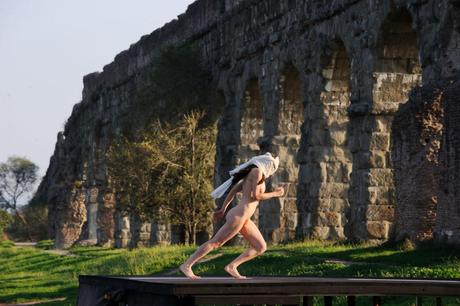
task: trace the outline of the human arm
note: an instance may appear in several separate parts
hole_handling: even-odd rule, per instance
[[[233,186],[227,195],[222,205],[219,209],[214,212],[214,217],[217,219],[221,218],[224,216],[226,209],[228,206],[232,201],[237,193],[242,190],[242,186],[243,180],[241,180]]]
[[[283,196],[284,192],[284,188],[282,187],[276,187],[274,191],[270,192],[262,192],[260,188],[258,188],[258,182],[262,179],[263,175],[262,171],[257,168],[255,168],[250,171],[249,178],[251,183],[251,187],[253,198],[259,201],[264,200],[266,200],[275,197],[279,197]]]

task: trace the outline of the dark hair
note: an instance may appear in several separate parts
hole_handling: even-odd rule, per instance
[[[233,175],[233,177],[231,187],[233,187],[237,182],[246,177],[253,168],[257,168],[257,166],[252,164],[241,170]],[[260,184],[265,181],[265,176],[264,174],[260,182],[257,183]]]

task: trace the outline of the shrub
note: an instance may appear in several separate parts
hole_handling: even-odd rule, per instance
[[[13,242],[9,240],[2,240],[4,241],[0,241],[0,248],[10,248],[14,246],[14,242]]]
[[[13,216],[13,219],[11,224],[7,230],[8,235],[14,240],[21,241],[36,241],[46,239],[48,238],[47,232],[48,230],[48,210],[47,205],[43,204],[30,204],[24,206],[20,208],[18,212],[21,216],[21,219],[18,215]]]
[[[5,240],[4,233],[5,230],[12,221],[12,218],[10,214],[3,210],[0,210],[0,241]]]

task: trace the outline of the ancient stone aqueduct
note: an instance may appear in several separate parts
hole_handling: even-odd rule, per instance
[[[218,100],[225,106],[219,121],[215,176],[215,186],[228,178],[228,169],[255,154],[269,150],[279,153],[282,161],[280,169],[272,179],[270,184],[289,183],[287,197],[262,203],[255,219],[267,241],[275,243],[298,237],[325,239],[380,240],[410,238],[420,240],[430,239],[450,243],[460,243],[460,133],[460,3],[456,0],[197,0],[178,18],[142,38],[120,54],[100,72],[85,75],[82,101],[75,105],[64,131],[58,133],[56,148],[49,167],[36,195],[50,203],[49,227],[58,247],[66,247],[76,242],[114,245],[119,247],[179,242],[178,229],[164,224],[142,224],[133,217],[122,217],[114,210],[115,198],[108,185],[103,155],[112,136],[120,131],[118,120],[127,114],[132,95],[143,81],[143,72],[163,44],[197,41],[204,58],[211,67]]]

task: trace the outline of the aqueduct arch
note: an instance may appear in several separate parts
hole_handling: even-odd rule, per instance
[[[380,224],[380,228],[385,229],[384,237],[375,238],[385,238],[390,236],[394,220],[395,210],[404,221],[404,227],[419,227],[418,218],[414,218],[414,210],[396,204],[394,177],[394,166],[391,156],[391,133],[393,119],[400,106],[408,101],[408,93],[415,87],[421,85],[422,72],[418,54],[417,35],[412,26],[412,19],[410,14],[405,8],[391,12],[387,17],[381,29],[381,35],[377,48],[377,57],[375,63],[373,75],[374,81],[373,92],[373,122],[369,149],[370,157],[369,205],[367,209],[367,221],[375,224]]]
[[[282,70],[277,81],[275,98],[276,110],[275,135],[270,138],[270,148],[280,156],[280,167],[271,180],[272,185],[282,185],[285,189],[285,196],[281,198],[275,198],[264,202],[260,207],[259,221],[262,233],[266,239],[272,242],[286,241],[295,238],[298,217],[296,203],[297,193],[298,171],[297,155],[301,133],[300,128],[302,124],[304,111],[303,101],[301,95],[301,86],[299,73],[292,63],[287,63]]]

